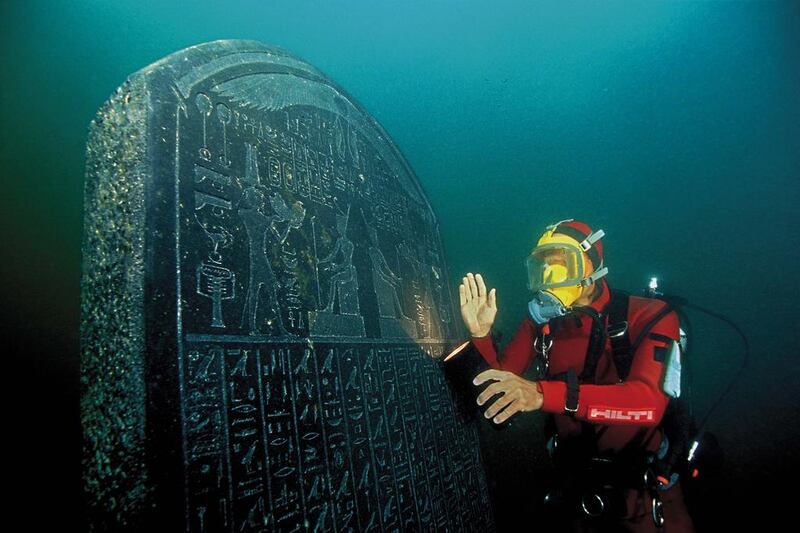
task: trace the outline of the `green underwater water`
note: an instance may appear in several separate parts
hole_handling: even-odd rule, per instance
[[[30,2],[0,1],[0,167],[2,174],[3,298],[7,349],[32,377],[23,417],[35,446],[26,482],[35,488],[46,475],[56,511],[36,520],[80,524],[80,433],[78,409],[78,321],[84,151],[88,124],[97,109],[129,74],[183,47],[222,38],[253,39],[285,48],[319,68],[354,96],[386,129],[411,163],[439,219],[454,294],[464,272],[481,272],[498,294],[497,328],[509,338],[524,315],[526,302],[524,258],[545,224],[573,217],[604,229],[611,286],[639,291],[651,276],[659,276],[665,290],[725,314],[742,326],[751,342],[753,356],[744,378],[709,422],[727,452],[723,486],[739,489],[711,497],[706,514],[733,521],[722,509],[755,509],[778,479],[798,474],[800,368],[797,361],[800,336],[791,318],[798,298],[800,169],[800,5],[795,2],[287,2]],[[530,416],[503,433],[481,432],[499,526],[526,512],[522,507],[543,476],[538,417]],[[726,325],[695,314],[693,370],[697,412],[703,415],[741,365],[741,343]],[[784,498],[768,503],[782,517]]]

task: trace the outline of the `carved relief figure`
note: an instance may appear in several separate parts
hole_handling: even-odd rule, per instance
[[[323,309],[309,312],[309,334],[319,337],[365,337],[364,321],[360,313],[358,282],[356,268],[353,261],[354,244],[347,236],[350,207],[348,206],[347,212],[336,214],[336,225],[338,237],[330,253],[323,259],[315,260],[319,304],[324,303],[319,292],[319,270],[321,265],[326,265],[331,274],[327,299],[327,303]],[[314,232],[314,220],[312,216],[312,234],[314,238],[314,254],[316,259],[316,238]],[[335,312],[335,305],[338,301],[338,312]],[[341,257],[341,261],[336,261],[337,257]]]
[[[417,338],[416,322],[405,315],[397,293],[402,289],[401,283],[402,279],[391,270],[380,248],[376,229],[368,224],[367,228],[370,241],[368,252],[372,266],[374,291],[377,299],[381,337],[386,338]]]
[[[398,290],[398,286],[402,280],[392,271],[379,247],[377,234],[377,230],[373,227],[367,227],[371,245],[368,252],[373,268],[373,282],[374,288],[378,301],[379,315],[384,318],[395,318],[399,317],[409,319],[404,313],[397,294]]]
[[[242,327],[247,327],[250,334],[260,334],[257,322],[257,315],[262,287],[265,287],[269,295],[269,306],[276,316],[278,330],[284,335],[291,335],[285,328],[283,322],[278,301],[277,291],[278,283],[267,255],[268,245],[268,235],[274,234],[272,223],[281,217],[274,215],[269,217],[264,215],[260,209],[264,204],[264,193],[254,187],[247,187],[244,192],[239,208],[238,213],[244,223],[248,235],[250,256],[249,280],[242,321]]]
[[[346,214],[336,214],[336,227],[339,235],[333,249],[328,256],[317,261],[319,265],[330,263],[329,268],[333,275],[330,280],[330,286],[327,305],[321,312],[333,312],[336,294],[338,293],[339,309],[340,314],[356,315],[360,314],[358,299],[358,289],[355,265],[352,260],[354,245],[347,237],[346,233],[350,210],[349,206]],[[341,254],[342,260],[334,263],[337,254]]]

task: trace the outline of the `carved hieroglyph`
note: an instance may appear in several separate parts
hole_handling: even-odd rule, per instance
[[[383,129],[351,97],[312,66],[286,52],[251,41],[218,41],[180,51],[134,74],[101,109],[91,126],[87,154],[86,210],[82,289],[82,412],[85,440],[84,474],[91,524],[97,529],[137,529],[151,525],[174,531],[300,531],[491,530],[492,521],[475,428],[462,422],[436,360],[454,338],[453,309],[436,219],[414,174]]]

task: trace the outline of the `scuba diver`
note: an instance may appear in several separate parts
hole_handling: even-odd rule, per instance
[[[609,290],[603,258],[602,230],[594,231],[584,222],[565,220],[547,227],[526,261],[530,289],[534,292],[527,315],[500,356],[490,332],[497,312],[496,288],[488,291],[481,274],[467,273],[459,287],[461,314],[472,338],[446,359],[469,345],[491,367],[477,375],[471,383],[485,387],[476,398],[486,418],[500,425],[519,412],[542,411],[549,414],[548,428],[552,436],[547,445],[557,473],[557,485],[546,495],[544,508],[553,525],[576,531],[695,531],[685,504],[674,458],[686,449],[685,427],[673,400],[679,395],[681,342],[679,316],[666,302]],[[532,364],[537,364],[540,378],[534,381],[521,377]]]

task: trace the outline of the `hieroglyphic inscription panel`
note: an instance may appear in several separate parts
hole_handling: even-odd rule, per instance
[[[478,458],[458,445],[472,442],[457,422],[452,402],[435,361],[417,348],[403,346],[375,347],[365,343],[354,347],[332,344],[254,347],[242,348],[236,343],[209,343],[200,341],[189,343],[185,388],[186,401],[189,527],[190,531],[288,531],[308,529],[318,531],[469,530],[488,526],[488,499]]]
[[[142,84],[147,113],[144,190],[144,325],[148,420],[165,423],[145,433],[144,447],[154,449],[147,459],[159,473],[148,479],[176,487],[153,490],[155,500],[182,492],[180,520],[187,531],[487,531],[493,527],[475,428],[461,420],[437,362],[457,334],[447,272],[436,219],[412,170],[383,130],[350,96],[310,65],[280,50],[245,41],[219,41],[181,51],[131,77],[126,87]]]

